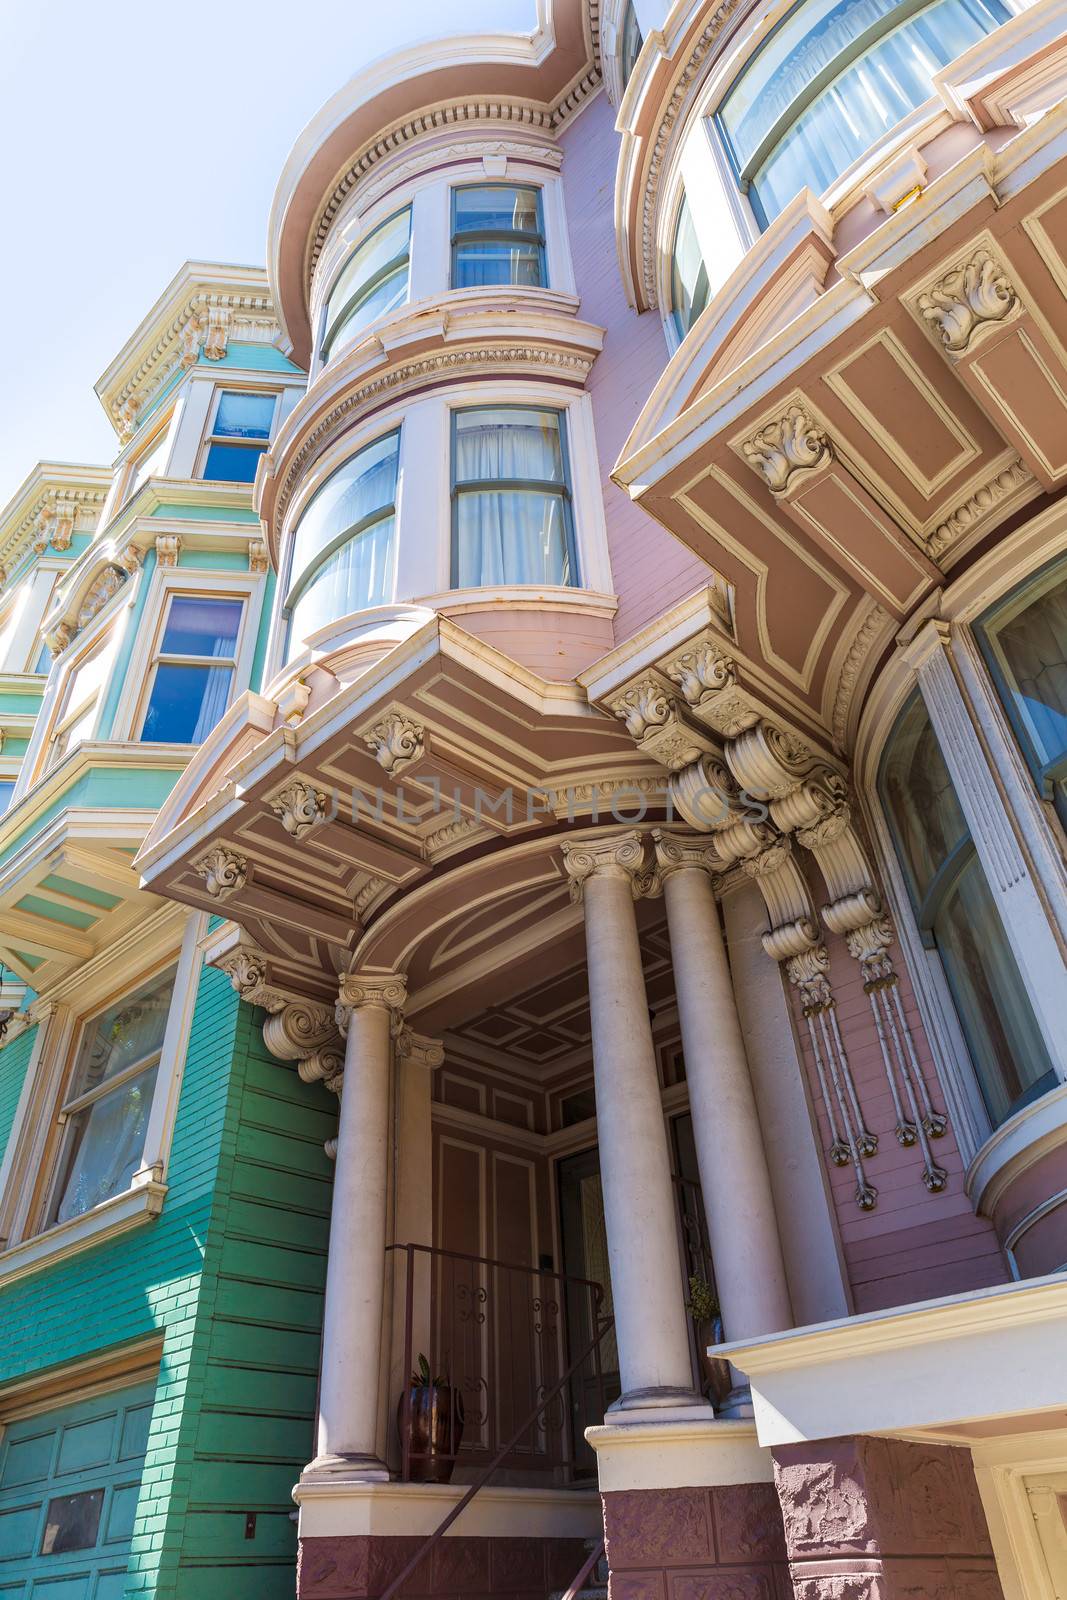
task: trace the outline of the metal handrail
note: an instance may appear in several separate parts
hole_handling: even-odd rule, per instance
[[[584,1587],[587,1579],[605,1553],[605,1542],[601,1540],[561,1598],[561,1600],[574,1600]]]
[[[608,1316],[600,1325],[593,1339],[570,1365],[550,1391],[543,1398],[456,1504],[427,1538],[383,1592],[378,1600],[392,1600],[407,1580],[498,1469],[503,1462],[586,1360],[598,1349],[604,1337],[614,1325],[614,1317]],[[551,1272],[545,1276],[563,1276]]]

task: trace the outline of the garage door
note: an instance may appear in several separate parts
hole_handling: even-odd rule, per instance
[[[0,1441],[0,1597],[4,1600],[122,1600],[155,1386],[151,1383],[108,1393],[8,1424]]]

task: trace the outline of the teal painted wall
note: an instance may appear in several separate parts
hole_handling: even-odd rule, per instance
[[[3,1159],[36,1034],[36,1027],[27,1030],[0,1049],[0,1160]]]

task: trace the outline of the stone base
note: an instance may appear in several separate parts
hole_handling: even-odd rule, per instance
[[[614,1491],[603,1494],[605,1530],[611,1600],[792,1600],[793,1593],[786,1557],[781,1516],[773,1483],[757,1482],[703,1487]]]
[[[567,1590],[588,1557],[587,1541],[578,1538],[524,1537],[466,1537],[460,1535],[443,1537],[403,1586],[404,1600],[491,1600],[500,1595],[512,1600],[544,1600],[550,1593]],[[297,1600],[358,1600],[381,1595],[424,1542],[424,1537],[364,1535],[300,1538],[297,1575]]]

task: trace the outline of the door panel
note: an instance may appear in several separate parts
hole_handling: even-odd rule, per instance
[[[0,1600],[121,1600],[144,1460],[155,1385],[143,1384],[101,1395],[8,1424],[0,1441]]]

